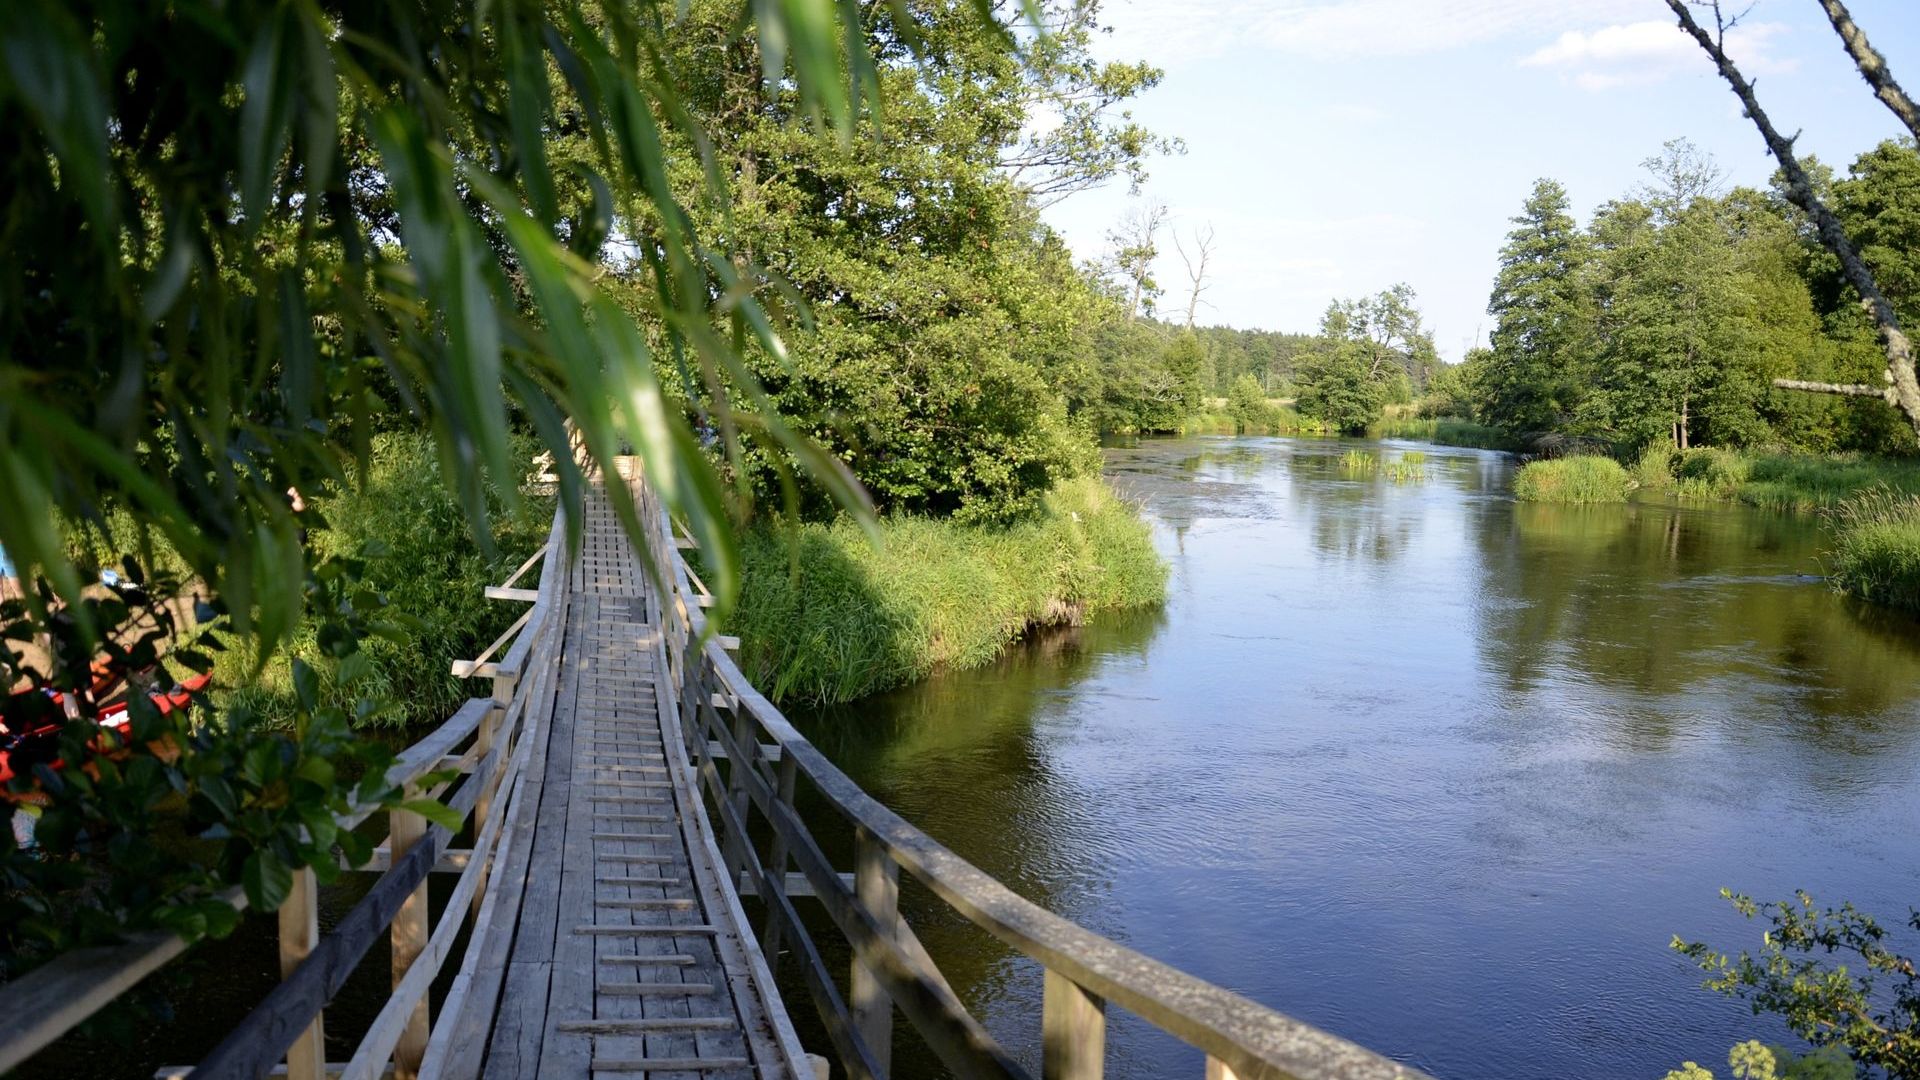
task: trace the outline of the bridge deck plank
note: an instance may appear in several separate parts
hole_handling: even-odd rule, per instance
[[[672,710],[657,627],[650,622],[651,587],[601,488],[588,497],[580,554],[569,579],[565,631],[525,891],[484,1070],[488,1080],[646,1076],[652,1080],[754,1080],[802,1077],[789,1022],[757,956],[758,945],[726,883]],[[644,1070],[647,1060],[660,1060],[667,1070]]]

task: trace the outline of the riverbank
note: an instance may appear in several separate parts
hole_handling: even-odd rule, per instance
[[[741,637],[741,666],[751,681],[776,701],[843,702],[918,680],[941,668],[964,669],[987,664],[1033,628],[1075,624],[1106,611],[1156,604],[1164,598],[1167,568],[1153,548],[1148,527],[1135,509],[1095,476],[1066,482],[1048,494],[1038,515],[1010,526],[963,525],[947,520],[900,516],[883,521],[878,546],[852,523],[806,524],[792,530],[758,528],[742,539],[742,595],[730,631]]]
[[[1736,502],[1792,514],[1821,514],[1826,518],[1834,545],[1822,557],[1834,588],[1872,603],[1920,613],[1920,462],[1855,455],[1756,454],[1718,448],[1698,448],[1677,452],[1659,446],[1646,449],[1627,469],[1608,456],[1584,455],[1530,462],[1519,471],[1514,482],[1515,496],[1524,501],[1574,503],[1623,502],[1641,492],[1688,501]]]

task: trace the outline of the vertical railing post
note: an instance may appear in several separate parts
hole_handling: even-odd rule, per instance
[[[731,884],[737,889],[748,867],[751,838],[745,831],[751,803],[745,772],[758,767],[759,745],[751,715],[735,701],[732,731],[733,745],[729,753],[736,755],[729,768],[728,800],[733,810],[733,820],[739,824],[739,830],[729,828],[727,854],[734,864],[729,867]],[[714,709],[709,701],[705,708]]]
[[[855,889],[857,902],[876,922],[890,944],[895,938],[898,919],[898,867],[881,843],[864,826],[856,829]],[[854,1026],[883,1074],[891,1073],[891,1042],[893,1026],[893,1002],[875,968],[862,961],[856,947],[851,973],[850,1002]]]
[[[1088,991],[1069,978],[1049,968],[1045,970],[1042,1025],[1043,1041],[1042,1080],[1101,1080],[1104,1068],[1105,1028],[1104,1000]]]
[[[397,989],[407,972],[423,951],[429,938],[430,919],[427,877],[406,899],[391,925],[391,983]],[[430,1034],[430,1007],[428,996],[423,994],[410,1016],[394,1051],[394,1080],[415,1080],[424,1057]],[[421,815],[397,809],[390,813],[390,866],[397,866],[411,848],[425,838],[427,822]],[[420,793],[409,784],[407,798],[417,798]]]
[[[1209,1054],[1206,1064],[1205,1080],[1239,1080],[1239,1075],[1232,1067]]]
[[[317,881],[312,868],[303,868],[294,873],[291,889],[278,911],[279,953],[281,976],[283,980],[289,977],[319,943]],[[325,1080],[325,1047],[322,1014],[316,1013],[312,1022],[289,1049],[286,1061],[288,1080]]]
[[[784,752],[776,766],[777,778],[776,802],[788,811],[796,814],[794,803],[797,785],[797,760],[792,754]],[[775,827],[773,832],[767,876],[773,887],[785,892],[790,853],[785,831]],[[762,950],[770,973],[777,973],[781,946],[781,919],[769,913],[762,941]],[[771,905],[771,897],[763,897],[767,901]]]
[[[492,705],[478,726],[474,750],[476,774],[468,781],[480,784],[472,813],[472,834],[477,839],[488,820],[501,773],[500,763],[508,758],[512,748],[503,745],[495,754],[495,743],[518,684],[518,675],[496,674],[492,679]],[[485,900],[488,868],[484,866],[476,869],[480,877],[471,901],[471,910],[476,919]],[[540,628],[531,624],[524,633],[537,633]]]

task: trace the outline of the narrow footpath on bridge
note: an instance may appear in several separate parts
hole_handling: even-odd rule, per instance
[[[597,1073],[734,1078],[812,1076],[726,871],[699,799],[664,672],[658,597],[600,484],[589,491],[580,551],[567,584],[559,676],[550,722],[531,736],[547,741],[534,755],[546,768],[514,808],[535,822],[531,843],[512,856],[524,859],[526,879],[484,1077],[583,1077]]]

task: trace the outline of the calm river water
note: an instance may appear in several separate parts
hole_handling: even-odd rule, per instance
[[[916,824],[1029,897],[1145,952],[1446,1078],[1658,1077],[1688,1058],[1722,1069],[1731,1043],[1780,1029],[1698,986],[1699,974],[1667,948],[1673,934],[1747,947],[1759,934],[1716,896],[1722,886],[1770,898],[1801,888],[1902,921],[1920,886],[1920,625],[1851,605],[1819,581],[1817,523],[1744,509],[1653,504],[1575,508],[1515,504],[1505,455],[1424,446],[1262,438],[1159,440],[1108,452],[1109,475],[1144,508],[1173,571],[1167,606],[1035,643],[999,664],[803,720],[811,735],[858,780]],[[990,1027],[1021,1054],[1037,1057],[1039,970],[952,918],[919,922],[924,939]],[[1198,1076],[1198,1056],[1129,1017],[1113,1018],[1111,1076]],[[1392,459],[1413,448],[1428,454],[1424,484],[1343,475],[1337,456],[1355,447]],[[925,919],[935,906],[909,889],[910,912]]]

